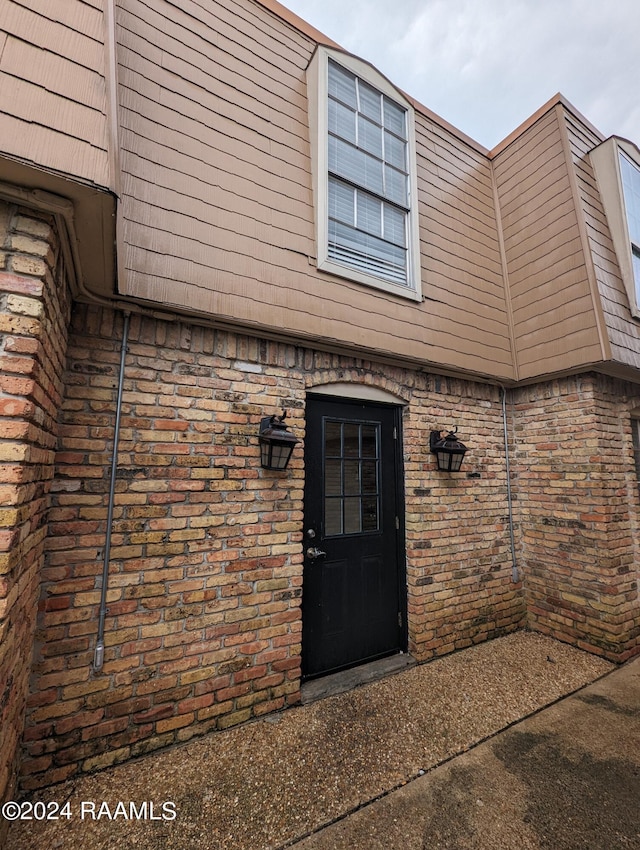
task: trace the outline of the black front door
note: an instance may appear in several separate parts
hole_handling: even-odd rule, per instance
[[[302,664],[304,677],[308,678],[335,671],[396,652],[406,647],[405,624],[404,555],[401,544],[403,520],[400,495],[400,408],[367,402],[337,400],[329,397],[308,398],[305,446],[305,497]]]

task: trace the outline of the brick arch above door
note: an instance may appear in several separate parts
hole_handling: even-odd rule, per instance
[[[330,382],[308,385],[306,389],[314,394],[330,396],[398,405],[406,405],[410,402],[406,395],[406,391],[402,396],[398,391],[399,387],[394,386],[391,392],[389,388],[385,388],[376,385],[345,381],[328,381]],[[385,384],[390,383],[385,380]]]

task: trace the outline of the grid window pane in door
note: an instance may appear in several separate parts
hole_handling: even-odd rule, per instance
[[[324,531],[325,537],[379,531],[380,513],[380,465],[379,448],[380,444],[379,425],[346,421],[324,420]]]

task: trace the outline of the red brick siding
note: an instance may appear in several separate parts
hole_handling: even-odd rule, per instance
[[[629,411],[640,403],[640,388],[601,376],[586,375],[515,390],[516,491],[521,539],[521,554],[530,626],[619,662],[637,650],[640,631],[640,610],[638,604],[638,486],[635,476]]]
[[[2,749],[0,756],[0,801],[12,792],[15,779],[17,747],[23,730],[45,536],[49,490],[53,474],[57,414],[62,398],[62,376],[66,345],[69,305],[65,282],[65,272],[53,219],[3,202],[0,206],[0,722]]]
[[[261,416],[287,408],[292,431],[303,437],[306,390],[333,380],[373,384],[407,400],[404,435],[410,650],[421,660],[517,627],[525,617],[520,593],[512,583],[507,523],[506,484],[499,394],[497,389],[191,325],[132,317],[126,365],[104,665],[100,675],[92,672],[105,526],[122,318],[108,311],[77,306],[72,325],[48,540],[34,684],[25,743],[24,786],[30,788],[103,766],[292,704],[299,699],[301,633],[303,452],[299,448],[286,474],[260,470],[256,434]],[[429,430],[457,424],[470,447],[466,473],[456,477],[438,473],[428,447]]]

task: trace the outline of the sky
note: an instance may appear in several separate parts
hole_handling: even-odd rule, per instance
[[[604,135],[621,135],[640,145],[640,0],[282,0],[283,4],[352,53],[370,62],[396,85],[489,150],[507,136],[559,91]]]

